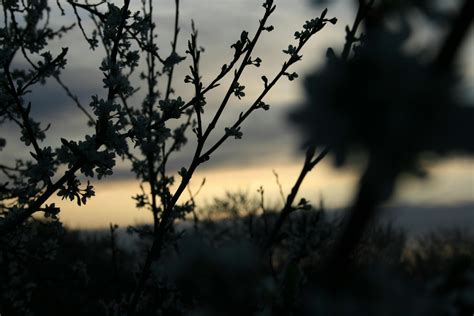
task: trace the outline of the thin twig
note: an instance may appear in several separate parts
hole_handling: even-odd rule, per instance
[[[286,199],[286,202],[279,214],[280,214],[263,248],[265,252],[269,250],[277,238],[279,232],[285,221],[288,217],[295,209],[293,206],[294,201],[301,186],[307,174],[327,155],[329,151],[326,147],[315,159],[314,157],[316,149],[312,146],[307,150],[306,154],[302,169],[290,193]]]
[[[64,90],[69,97],[73,100],[76,105],[84,114],[89,120],[89,122],[90,122],[94,123],[94,119],[92,116],[80,102],[77,96],[73,94],[67,86],[62,81],[59,76],[55,75],[54,77],[58,83]]]
[[[176,49],[179,31],[180,31],[179,24],[179,0],[175,0],[175,14],[174,31],[174,35],[172,43],[172,49],[170,57],[174,57],[176,54]],[[172,84],[174,69],[175,65],[173,62],[168,72],[168,81],[166,90],[165,95],[165,100],[169,100],[170,94],[172,90],[171,84]]]

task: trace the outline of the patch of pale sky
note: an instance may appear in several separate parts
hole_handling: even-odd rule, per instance
[[[257,197],[257,188],[264,187],[266,205],[269,209],[281,207],[281,201],[273,170],[277,172],[285,195],[289,193],[302,163],[302,159],[296,159],[291,162],[267,162],[264,167],[257,165],[244,168],[240,165],[235,167],[223,167],[197,172],[190,185],[191,191],[196,192],[205,177],[207,181],[196,199],[197,205],[202,206],[211,203],[214,197],[224,196],[226,192],[245,192],[251,197]],[[145,210],[137,210],[131,197],[141,192],[137,182],[132,180],[96,182],[96,196],[88,202],[86,206],[79,207],[74,203],[63,201],[56,197],[51,200],[62,208],[61,218],[66,225],[76,228],[98,228],[107,226],[110,222],[125,226],[136,223],[151,222],[151,214]],[[473,170],[473,161],[459,158],[437,164],[435,168],[430,169],[430,180],[423,180],[411,178],[403,180],[398,187],[394,200],[387,205],[410,205],[415,208],[420,207],[443,206],[447,209],[456,205],[473,202],[469,197],[474,195],[474,177],[465,176],[466,170]],[[308,176],[299,193],[299,197],[304,197],[316,206],[322,198],[327,209],[342,208],[348,206],[354,194],[358,178],[356,170],[335,170],[329,161],[325,161]],[[184,194],[181,201],[185,201],[190,198],[188,194]]]

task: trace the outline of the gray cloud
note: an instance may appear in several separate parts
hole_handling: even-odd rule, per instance
[[[288,162],[294,160],[295,156],[302,154],[298,149],[298,138],[296,134],[288,124],[286,118],[287,112],[287,108],[283,106],[275,106],[268,111],[257,112],[242,126],[243,138],[240,139],[229,138],[211,157],[209,161],[200,166],[200,170],[207,170],[224,167],[233,168],[243,168],[251,166],[263,166],[270,163]],[[168,164],[168,170],[174,172],[178,170],[182,167],[188,167],[194,151],[194,134],[188,133],[189,144],[179,152],[174,154]],[[129,163],[119,163],[118,167],[115,171],[112,180],[132,179],[134,176],[130,171]],[[207,148],[216,142],[224,133],[224,125],[221,124],[216,127],[215,132],[209,139],[209,145]],[[234,118],[238,117],[239,112],[230,108],[226,116]]]
[[[273,105],[269,112],[257,112],[241,127],[244,134],[243,140],[229,139],[201,169],[209,169],[220,167],[244,168],[250,165],[260,165],[264,168],[269,162],[282,161],[291,161],[298,152],[299,139],[285,118],[288,109],[304,99],[299,81],[290,83],[283,79],[265,101]],[[261,1],[249,0],[183,0],[181,11],[182,25],[178,49],[182,55],[190,32],[190,20],[194,19],[199,30],[199,41],[206,49],[202,59],[203,82],[209,82],[217,73],[222,65],[231,59],[233,52],[229,47],[239,36],[243,29],[253,32],[263,11]],[[263,59],[262,67],[252,70],[245,75],[241,83],[246,86],[247,95],[242,101],[232,100],[222,118],[222,123],[215,129],[215,135],[209,138],[210,145],[224,133],[224,127],[231,125],[240,113],[250,105],[262,88],[261,75],[271,76],[277,73],[286,56],[281,52],[293,39],[293,34],[306,20],[319,15],[322,8],[313,6],[307,1],[277,0],[277,10],[269,22],[275,26],[275,31],[264,35],[260,44],[256,49],[256,55]],[[47,85],[34,90],[28,98],[33,104],[32,115],[38,120],[52,123],[46,145],[58,146],[60,137],[79,140],[92,130],[86,126],[85,118],[54,80],[49,80]],[[100,49],[90,52],[78,28],[51,46],[52,53],[58,53],[61,47],[69,47],[67,67],[63,74],[63,79],[86,107],[92,94],[105,94],[102,85],[102,74],[98,69],[103,53]],[[330,8],[329,15],[338,17],[339,23],[318,34],[303,53],[303,62],[294,68],[302,77],[321,63],[327,46],[333,46],[336,50],[341,47],[344,39],[344,26],[352,20],[352,11],[347,10],[347,1],[339,1]],[[169,52],[169,44],[172,35],[173,13],[173,1],[157,2],[155,7],[160,53],[165,57]],[[6,162],[22,155],[27,156],[29,149],[20,145],[17,129],[8,123],[0,126],[0,134],[8,140],[7,148],[0,153],[0,161]],[[189,71],[187,59],[175,70],[175,88],[186,100],[192,96],[192,88],[182,80]],[[170,161],[169,170],[176,170],[187,165],[193,150],[193,135],[189,135],[190,144]],[[207,123],[221,101],[222,93],[229,83],[224,80],[223,87],[208,95],[207,114],[204,118]],[[118,167],[111,181],[133,178],[126,163],[118,162]],[[57,24],[73,22],[54,11],[51,20]],[[467,58],[468,78],[472,81],[474,63]],[[83,14],[86,31],[92,31],[92,25],[87,22],[87,15]],[[133,106],[139,106],[138,98],[132,101]],[[468,49],[472,50],[473,45],[468,45]]]

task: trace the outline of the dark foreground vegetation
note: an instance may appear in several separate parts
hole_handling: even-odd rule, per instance
[[[342,224],[340,216],[330,216],[322,209],[305,210],[294,213],[284,225],[271,251],[266,252],[262,246],[269,237],[269,228],[276,222],[277,214],[268,210],[263,213],[260,205],[239,194],[231,194],[226,199],[218,200],[194,218],[180,224],[167,234],[163,259],[153,264],[151,278],[147,281],[137,311],[137,315],[471,315],[474,308],[474,235],[470,232],[453,231],[435,232],[409,240],[404,232],[386,223],[373,223],[350,258],[350,271],[339,271],[344,276],[343,287],[335,288],[323,273],[324,259],[330,255]],[[29,239],[19,239],[17,244],[0,254],[1,277],[0,282],[0,312],[4,315],[126,315],[127,298],[133,293],[142,258],[152,240],[151,227],[128,227],[128,232],[112,226],[110,231],[92,232],[71,231],[62,227],[56,222],[38,222],[30,226]],[[216,213],[226,218],[214,220]]]

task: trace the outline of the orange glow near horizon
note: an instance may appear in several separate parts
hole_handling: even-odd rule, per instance
[[[257,196],[257,189],[262,185],[265,192],[266,208],[279,208],[282,202],[272,169],[277,172],[285,195],[289,193],[301,167],[301,160],[296,162],[271,166],[254,166],[246,168],[224,168],[201,171],[195,174],[191,183],[191,190],[195,193],[205,176],[206,183],[196,199],[198,207],[203,207],[217,197],[222,197],[227,192],[245,192],[252,196]],[[61,207],[61,219],[66,226],[72,228],[105,228],[111,223],[117,224],[123,227],[139,223],[150,222],[152,216],[147,210],[135,208],[135,203],[131,197],[139,193],[140,189],[137,181],[113,181],[103,182],[95,181],[96,195],[85,206],[79,207],[74,202],[62,201],[56,197],[51,201]],[[430,169],[430,178],[425,180],[412,179],[399,182],[393,203],[422,204],[454,204],[474,201],[474,161],[465,159],[452,159],[436,165]],[[306,198],[316,206],[322,196],[328,209],[342,207],[349,204],[356,188],[357,176],[354,171],[346,170],[335,170],[328,159],[316,167],[307,177],[298,196]],[[189,195],[186,191],[182,196],[182,201],[189,199]]]

